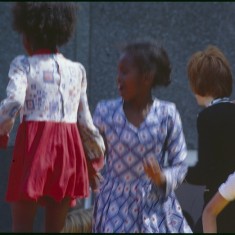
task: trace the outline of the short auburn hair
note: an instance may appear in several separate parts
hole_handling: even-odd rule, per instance
[[[188,76],[191,88],[194,93],[201,96],[211,96],[215,98],[228,97],[231,95],[232,91],[232,83],[233,85],[231,68],[227,59],[220,49],[215,46],[210,45],[203,51],[199,51],[193,54],[189,60],[187,68]]]

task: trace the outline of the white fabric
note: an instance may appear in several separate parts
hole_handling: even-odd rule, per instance
[[[39,54],[31,56],[27,56],[21,55],[16,57],[11,63],[9,73],[9,82],[7,88],[7,96],[0,104],[0,131],[4,129],[5,123],[9,120],[16,117],[17,113],[20,111],[21,123],[23,119],[27,121],[48,121],[55,122],[78,123],[78,125],[83,142],[85,151],[90,159],[97,158],[104,154],[105,145],[102,138],[99,133],[98,129],[94,126],[88,105],[86,92],[87,84],[86,71],[82,64],[66,59],[61,53],[55,54]]]
[[[83,66],[79,63],[73,62],[67,59],[61,54],[44,54],[42,55],[35,55],[30,57],[24,56],[18,56],[11,62],[9,73],[9,83],[7,87],[7,97],[1,104],[0,114],[1,118],[0,123],[3,119],[7,119],[15,114],[20,109],[21,118],[24,116],[26,120],[43,121],[51,121],[77,123],[77,113],[79,105],[81,110],[85,113],[81,118],[89,118],[87,114],[87,109],[86,90],[87,84],[85,70]]]
[[[220,193],[226,200],[231,201],[235,199],[235,171],[233,174],[229,175],[229,176],[226,182],[222,184],[219,188],[219,191]]]

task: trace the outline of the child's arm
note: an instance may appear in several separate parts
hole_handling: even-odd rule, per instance
[[[99,131],[95,126],[93,122],[91,114],[89,108],[86,91],[87,87],[87,82],[85,69],[82,65],[81,68],[83,73],[82,88],[79,107],[78,108],[78,122],[77,122],[83,144],[84,150],[87,157],[88,168],[90,177],[94,177],[99,180],[99,175],[97,175],[97,172],[101,170],[103,168],[104,164],[104,157],[105,147],[103,139],[99,132]]]
[[[205,208],[203,212],[202,221],[203,219],[203,228],[204,232],[217,232],[217,228],[216,219],[220,212],[227,206],[229,202],[235,199],[235,172],[229,176],[227,180],[227,181],[220,186],[218,191],[215,195],[209,202]]]
[[[10,133],[14,125],[16,117],[18,113],[17,113],[14,118],[8,119],[0,124],[0,149],[5,149],[8,147],[9,137],[10,139],[9,134]]]
[[[10,118],[12,119],[7,119],[7,120],[2,122],[1,124],[0,122],[0,136],[4,135],[8,135],[11,131],[13,127],[15,120],[15,118]]]
[[[156,185],[161,188],[165,191],[166,183],[166,178],[163,172],[162,172],[158,163],[155,159],[144,159],[144,168],[145,172],[148,176],[155,184]]]
[[[13,118],[8,120],[7,120],[0,124],[0,149],[6,149],[8,147],[9,135],[10,132],[14,124],[15,119]]]
[[[208,203],[203,211],[202,217],[203,227],[203,232],[206,233],[216,233],[217,231],[217,226],[216,219],[219,213],[226,207],[229,202],[229,201],[224,198],[220,193],[221,192],[217,192],[212,199]]]
[[[168,166],[160,166],[156,159],[148,159],[144,160],[144,168],[146,173],[152,180],[157,187],[162,189],[166,197],[170,192],[175,190],[178,186],[184,180],[187,170],[187,166],[185,162],[185,159],[187,155],[186,143],[185,142],[180,116],[177,110],[173,104],[169,109],[168,124],[167,122],[168,135],[166,139],[166,149],[162,150],[168,152],[168,160],[167,158]]]
[[[8,85],[6,89],[7,96],[0,104],[0,135],[2,135],[9,134],[14,124],[15,119],[25,100],[25,96],[27,85],[27,78],[25,68],[27,66],[23,63],[27,63],[22,59],[25,57],[21,56],[17,56],[12,62],[10,66],[9,74],[9,81]]]
[[[183,132],[181,120],[179,113],[176,108],[174,104],[168,107],[167,130],[167,136],[165,144],[165,149],[162,151],[166,151],[168,153],[167,158],[167,166],[161,166],[161,174],[164,174],[165,180],[165,196],[166,196],[177,188],[183,181],[187,172],[188,167],[185,161],[187,155],[187,151],[186,144]]]
[[[95,126],[93,122],[91,114],[89,108],[86,91],[87,87],[87,83],[86,74],[84,67],[81,66],[83,74],[82,87],[80,102],[78,109],[78,125],[83,142],[85,150],[87,154],[90,159],[96,159],[101,157],[104,155],[105,147],[103,139],[99,132],[99,131]]]

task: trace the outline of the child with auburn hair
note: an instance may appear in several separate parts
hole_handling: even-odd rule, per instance
[[[45,205],[45,232],[58,232],[62,230],[69,207],[75,205],[77,198],[83,198],[89,196],[89,185],[88,170],[90,169],[90,178],[92,185],[96,186],[98,176],[97,171],[103,166],[104,142],[93,122],[89,109],[86,92],[87,82],[85,69],[82,64],[67,59],[58,51],[58,47],[64,45],[71,37],[75,27],[77,10],[77,3],[67,2],[17,2],[13,8],[13,28],[22,35],[23,44],[28,55],[19,55],[11,63],[9,73],[9,83],[7,87],[7,98],[0,103],[0,135],[8,135],[13,125],[16,115],[19,111],[21,122],[18,129],[10,171],[6,200],[11,203],[13,226],[13,232],[32,232],[36,210],[39,205]]]
[[[188,63],[188,75],[191,88],[197,100],[198,104],[205,107],[198,115],[197,121],[198,139],[198,161],[196,165],[189,169],[186,179],[189,183],[199,185],[205,185],[204,200],[204,207],[215,194],[220,186],[235,169],[235,149],[234,144],[235,122],[235,106],[230,100],[230,96],[232,92],[232,75],[229,63],[224,54],[216,46],[210,46],[203,51],[199,51],[193,54]],[[235,232],[235,227],[234,218],[235,204],[233,201],[218,217],[218,232]],[[201,218],[194,232],[202,232]]]
[[[114,100],[100,101],[97,106],[93,118],[95,124],[99,129],[107,144],[107,158],[104,178],[94,203],[93,232],[106,233],[169,233],[173,232],[178,233],[191,232],[175,194],[175,190],[183,181],[187,171],[187,165],[185,161],[187,150],[180,117],[175,104],[158,99],[152,95],[153,88],[157,86],[167,86],[170,82],[171,65],[166,51],[161,45],[154,41],[142,41],[129,44],[123,48],[118,64],[117,86],[121,97]]]

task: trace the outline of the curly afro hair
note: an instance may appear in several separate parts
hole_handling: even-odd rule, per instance
[[[76,19],[78,7],[75,2],[16,2],[12,8],[13,20],[13,29],[22,34],[26,36],[32,45],[31,46],[35,49],[37,49],[45,47],[50,49],[54,49],[58,46],[62,46],[64,44],[68,42],[74,31],[76,23]]]

